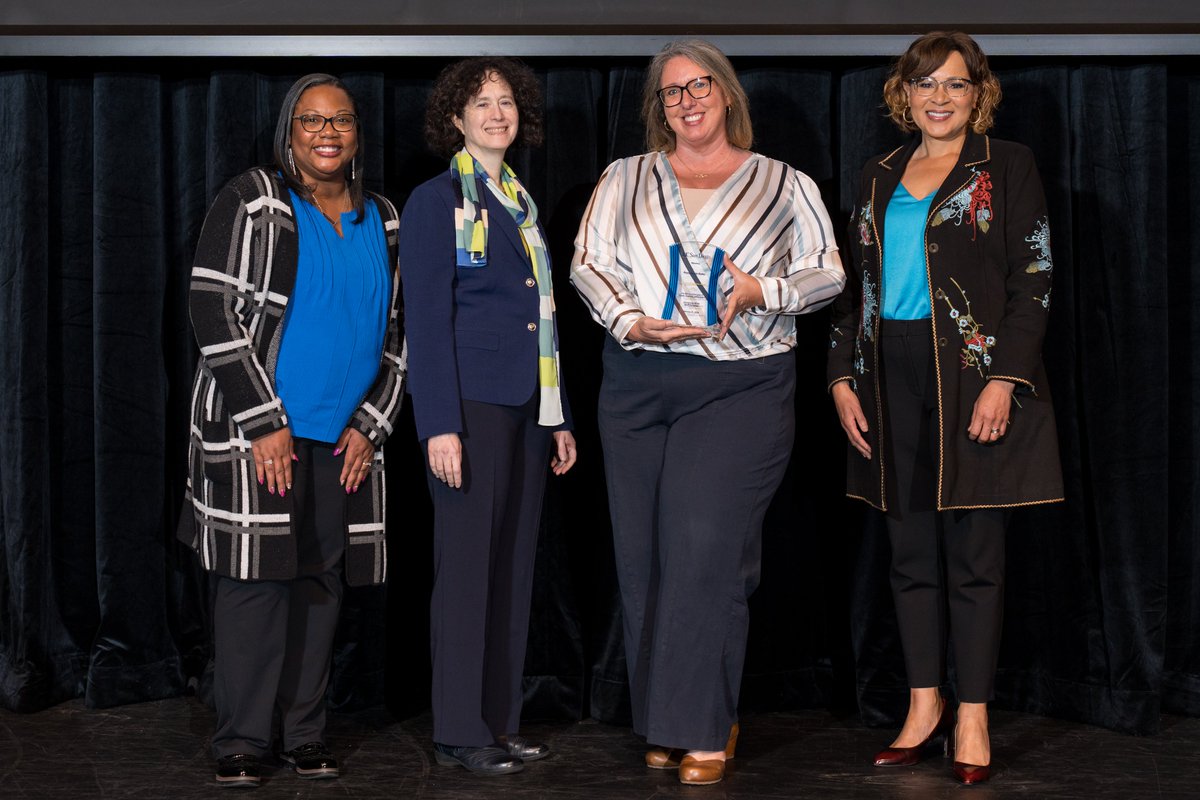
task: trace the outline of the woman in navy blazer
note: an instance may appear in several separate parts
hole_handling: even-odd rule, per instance
[[[516,773],[526,762],[547,756],[548,747],[517,736],[522,700],[522,681],[536,542],[547,467],[560,476],[577,460],[570,415],[559,374],[550,269],[535,205],[502,159],[510,144],[541,144],[540,91],[530,68],[504,58],[473,58],[451,65],[437,78],[426,114],[426,139],[432,148],[451,157],[450,169],[415,189],[405,208],[400,229],[401,274],[406,312],[409,382],[418,435],[427,453],[427,477],[435,511],[434,542],[435,578],[431,609],[434,737],[436,761],[484,774]]]

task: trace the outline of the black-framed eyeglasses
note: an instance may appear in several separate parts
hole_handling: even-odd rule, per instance
[[[711,75],[696,77],[684,85],[671,85],[663,87],[656,91],[657,96],[663,106],[668,107],[679,105],[682,101],[684,91],[694,99],[698,100],[706,97],[710,94],[714,80]]]
[[[939,81],[932,77],[918,77],[908,81],[918,96],[926,97],[935,94],[940,85],[949,97],[961,97],[966,95],[974,84],[971,79],[954,77]]]
[[[327,117],[317,114],[304,114],[291,117],[295,120],[299,120],[302,128],[307,132],[318,133],[324,129],[327,124],[331,124],[335,131],[342,132],[349,132],[354,130],[357,118],[356,114],[339,114],[332,117]]]

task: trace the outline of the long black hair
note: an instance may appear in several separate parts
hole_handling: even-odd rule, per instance
[[[315,86],[330,85],[345,92],[349,98],[356,116],[356,151],[344,175],[349,188],[351,202],[357,214],[355,223],[361,222],[364,215],[362,154],[364,150],[361,122],[357,120],[358,103],[351,91],[340,79],[332,75],[321,73],[312,73],[299,78],[290,88],[284,98],[278,119],[274,139],[274,162],[288,187],[310,202],[314,201],[311,190],[304,182],[291,157],[291,142],[292,118],[300,98],[304,92]]]

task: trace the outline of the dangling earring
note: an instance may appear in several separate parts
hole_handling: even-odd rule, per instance
[[[976,106],[968,120],[969,124],[973,126],[979,123],[982,118],[982,112],[980,108]]]
[[[911,114],[911,108],[907,105],[902,114],[902,119],[905,123],[910,124],[916,124]]]
[[[294,160],[293,153],[291,146],[289,145],[287,152],[288,165],[292,174],[295,175],[297,171]]]
[[[352,159],[351,166],[351,171],[350,180],[352,184],[355,181],[356,177],[356,165],[357,159],[356,157]]]

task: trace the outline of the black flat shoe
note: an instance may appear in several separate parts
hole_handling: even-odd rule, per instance
[[[337,760],[322,742],[310,742],[292,750],[281,753],[280,758],[283,762],[291,766],[299,777],[306,779],[331,779],[339,777],[339,765]]]
[[[497,746],[483,746],[479,747],[467,746],[456,747],[434,742],[434,753],[437,763],[444,766],[461,766],[474,773],[486,775],[498,775],[518,772],[523,769],[523,762],[521,758],[511,755],[507,750]]]
[[[502,737],[497,741],[498,746],[505,749],[509,754],[526,762],[540,760],[550,755],[550,747],[544,743],[530,741],[524,737],[514,734]]]
[[[259,757],[248,754],[235,754],[218,758],[215,779],[219,786],[227,788],[255,788],[260,785],[261,775],[261,767]]]

